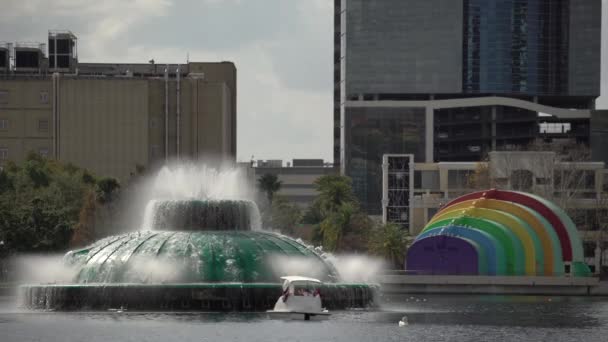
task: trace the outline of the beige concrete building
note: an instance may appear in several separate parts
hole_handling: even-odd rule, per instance
[[[196,160],[210,158],[219,158],[234,161],[236,157],[236,67],[232,62],[171,64],[157,64],[153,60],[141,64],[79,63],[77,52],[77,37],[69,31],[48,31],[48,44],[0,43],[0,166],[9,161],[21,162],[30,151],[86,168],[99,175],[115,177],[124,182],[140,166],[149,167],[177,158]]]
[[[281,183],[281,187],[277,194],[292,203],[296,204],[302,209],[306,209],[311,205],[318,194],[314,184],[317,179],[322,176],[337,173],[331,164],[326,163],[321,159],[293,159],[292,162],[288,162],[284,166],[282,160],[271,160],[265,161],[259,160],[255,163],[249,164],[250,169],[254,171],[250,175],[252,176],[256,187],[258,181],[263,175],[268,174],[276,175]]]
[[[115,177],[125,182],[138,166],[148,167],[175,158],[195,159],[218,158],[234,160],[236,155],[236,68],[232,62],[206,63],[190,63],[183,65],[159,65],[152,62],[147,64],[115,64],[81,63],[57,73],[43,63],[34,71],[23,72],[13,67],[0,74],[0,166],[10,160],[21,162],[29,151],[33,151],[50,158],[54,158],[86,168],[98,175]]]

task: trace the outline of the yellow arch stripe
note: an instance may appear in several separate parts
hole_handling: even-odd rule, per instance
[[[437,221],[445,219],[456,218],[464,216],[483,218],[500,223],[510,228],[523,244],[525,257],[525,274],[532,276],[537,275],[537,269],[536,265],[537,259],[543,258],[540,255],[543,251],[538,251],[535,247],[535,243],[529,231],[516,220],[512,216],[496,210],[471,207],[465,209],[447,210],[435,215],[429,223],[429,225]],[[539,252],[539,258],[536,257]]]
[[[473,206],[473,207],[497,210],[509,213],[525,221],[536,233],[540,239],[544,253],[544,259],[545,263],[544,270],[544,275],[553,275],[560,274],[563,267],[561,248],[557,235],[552,231],[555,236],[553,236],[546,229],[553,229],[545,226],[540,220],[527,210],[516,204],[510,202],[492,199],[488,199],[480,198],[457,203],[443,210],[438,212],[438,216],[445,210],[449,210],[464,209]]]

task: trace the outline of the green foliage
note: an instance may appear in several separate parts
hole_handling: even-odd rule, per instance
[[[403,266],[407,249],[413,240],[406,231],[396,224],[390,223],[388,224],[380,225],[371,231],[369,243],[369,250],[371,253],[379,256],[390,262],[392,266],[400,270]]]
[[[13,184],[11,179],[8,174],[8,173],[3,170],[0,170],[0,194],[9,191],[13,189]]]
[[[325,218],[320,224],[320,231],[323,237],[323,245],[327,250],[332,251],[338,250],[342,237],[347,229],[356,211],[355,203],[349,202],[344,202],[335,211],[329,212]]]
[[[312,203],[312,205],[308,207],[302,218],[302,223],[307,224],[318,224],[323,220],[323,216],[322,216],[319,203],[316,201]]]
[[[279,229],[282,233],[287,234],[292,234],[296,226],[300,223],[302,218],[302,214],[300,208],[296,205],[286,200],[285,198],[276,196],[272,202],[271,213],[272,227]]]
[[[35,252],[46,252],[63,251],[68,248],[71,237],[78,222],[86,193],[94,193],[98,189],[104,196],[104,200],[110,198],[117,188],[117,182],[113,180],[107,180],[98,184],[92,175],[70,164],[63,164],[53,160],[46,159],[31,152],[20,166],[10,162],[0,174],[0,240],[4,241],[4,253]],[[88,211],[93,210],[89,204]]]
[[[47,187],[49,184],[50,178],[48,169],[46,163],[43,159],[31,154],[26,158],[24,166],[24,170],[34,187],[34,188]]]
[[[88,170],[83,170],[82,175],[82,182],[86,184],[95,184],[96,182],[95,177],[88,172]]]
[[[114,193],[120,188],[120,186],[117,180],[113,178],[103,178],[97,182],[96,190],[97,200],[103,204],[111,201]]]
[[[318,223],[318,229],[314,230],[313,240],[321,242],[327,251],[361,251],[366,249],[366,240],[371,224],[365,213],[361,212],[352,188],[351,178],[339,175],[326,175],[319,178],[315,181],[316,189],[319,193],[313,204],[309,209],[306,215],[305,220],[311,223]]]
[[[326,175],[320,177],[314,182],[316,189],[319,193],[315,203],[318,207],[322,215],[325,217],[335,212],[345,203],[352,203],[356,205],[357,201],[352,188],[352,182],[350,178],[342,175]]]
[[[266,194],[269,203],[272,203],[273,198],[275,193],[279,191],[282,185],[282,182],[278,180],[278,176],[271,174],[265,174],[258,179],[258,186],[260,190]]]

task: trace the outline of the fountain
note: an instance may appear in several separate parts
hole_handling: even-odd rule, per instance
[[[299,275],[317,278],[324,282],[321,291],[323,305],[331,310],[352,307],[365,307],[373,304],[375,286],[356,283],[342,283],[336,269],[313,248],[286,236],[255,229],[259,214],[256,204],[245,200],[182,200],[153,200],[147,204],[143,227],[139,231],[104,238],[85,248],[68,252],[64,257],[65,263],[74,270],[75,275],[71,283],[30,284],[19,287],[22,306],[33,309],[70,310],[103,310],[122,307],[134,310],[262,311],[271,309],[282,291],[280,278],[292,271]],[[294,270],[293,265],[305,265]]]

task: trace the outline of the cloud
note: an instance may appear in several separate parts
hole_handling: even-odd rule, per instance
[[[268,48],[262,44],[245,44],[237,48],[220,52],[210,51],[203,49],[189,51],[190,60],[203,61],[233,60],[238,68],[238,155],[240,160],[248,160],[253,154],[257,159],[276,158],[286,159],[291,157],[312,158],[321,156],[328,160],[332,157],[330,153],[332,145],[331,135],[333,128],[331,80],[328,74],[328,85],[321,89],[307,89],[287,86],[283,78],[277,71],[274,64],[275,58]],[[158,60],[179,60],[184,58],[183,50],[171,48],[161,48],[157,49],[138,46],[127,50],[125,60],[130,60],[137,56],[152,56]],[[308,72],[307,68],[301,68],[302,72]]]

